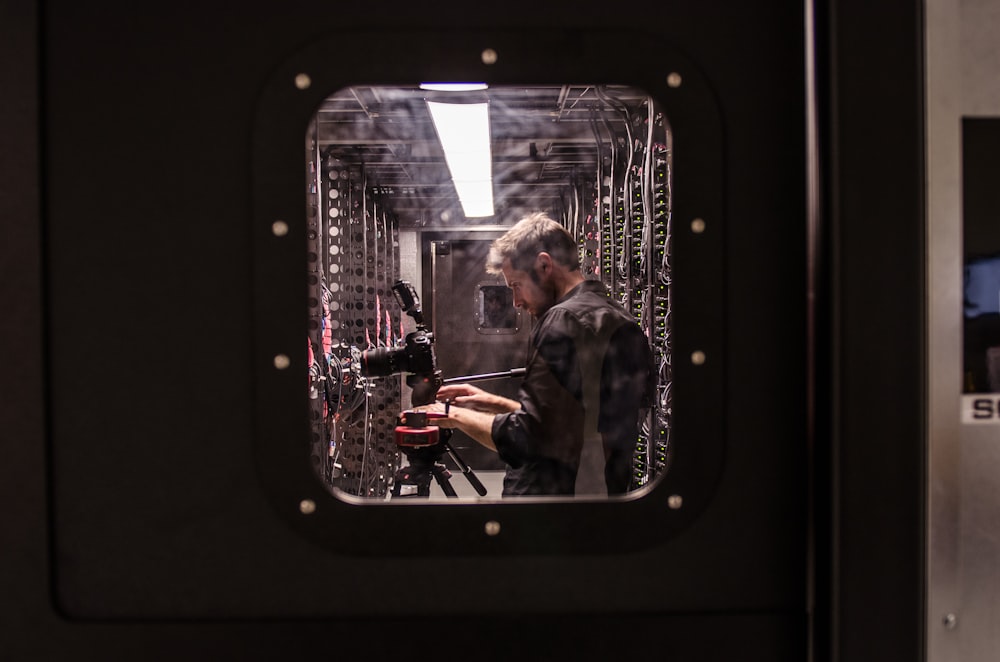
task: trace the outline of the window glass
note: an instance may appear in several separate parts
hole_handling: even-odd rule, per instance
[[[612,85],[474,86],[470,89],[426,89],[414,86],[359,86],[334,91],[319,107],[306,135],[307,245],[309,394],[313,463],[321,480],[335,495],[419,503],[515,498],[520,495],[572,498],[612,498],[646,486],[668,470],[671,456],[671,258],[671,135],[668,120],[652,97],[638,88]],[[532,297],[541,297],[548,312],[559,300],[544,266],[528,265],[524,283],[508,283],[508,274],[486,269],[492,245],[523,217],[540,211],[562,226],[572,240],[574,260],[556,255],[558,266],[577,266],[591,295],[610,300],[625,316],[611,325],[576,298],[563,318],[531,311]],[[461,429],[443,427],[433,404],[443,389],[465,383],[522,408],[490,413],[498,437],[495,450]],[[551,491],[535,491],[548,481]]]

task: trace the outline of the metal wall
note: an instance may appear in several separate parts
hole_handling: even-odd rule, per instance
[[[993,424],[963,423],[962,375],[963,329],[963,218],[967,210],[963,203],[963,118],[1000,118],[1000,44],[995,37],[1000,31],[1000,6],[990,0],[927,0],[927,97],[929,253],[928,258],[929,478],[928,603],[927,607],[928,659],[934,662],[983,662],[995,659],[1000,643],[1000,536],[1000,418]]]

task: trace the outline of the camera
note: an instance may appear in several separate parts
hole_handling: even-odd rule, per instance
[[[362,352],[361,368],[364,375],[375,377],[387,376],[404,372],[418,374],[433,374],[436,369],[435,355],[433,349],[433,335],[422,329],[418,329],[405,337],[403,346],[395,347],[380,347]]]
[[[363,351],[360,360],[361,373],[367,377],[381,377],[402,373],[409,373],[405,382],[413,391],[411,398],[413,404],[419,406],[434,402],[436,394],[442,383],[441,374],[436,365],[433,334],[425,327],[419,299],[415,290],[408,281],[398,280],[391,289],[402,311],[414,319],[418,328],[405,336],[402,346],[392,347],[379,347]]]

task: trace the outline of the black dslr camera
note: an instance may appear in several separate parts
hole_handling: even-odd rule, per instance
[[[393,480],[392,496],[396,497],[415,496],[429,496],[431,477],[435,479],[447,497],[458,496],[449,480],[451,475],[447,468],[439,461],[446,450],[480,496],[485,496],[487,491],[468,464],[464,462],[449,442],[453,431],[428,424],[431,419],[445,417],[448,413],[406,411],[401,416],[401,424],[395,427],[395,441],[409,460],[410,464],[398,470]],[[416,321],[417,329],[406,335],[402,345],[390,348],[380,347],[362,352],[360,360],[361,372],[366,376],[377,377],[407,372],[406,384],[412,388],[411,401],[413,406],[432,404],[442,383],[441,371],[437,369],[433,344],[435,340],[424,324],[418,296],[410,283],[399,280],[393,285],[392,290],[402,310]]]
[[[363,351],[361,355],[361,369],[363,376],[378,377],[408,372],[405,383],[413,389],[411,399],[414,407],[432,403],[442,383],[441,372],[437,369],[433,343],[433,334],[428,331],[424,323],[419,299],[415,290],[409,282],[398,280],[392,287],[393,293],[401,309],[417,323],[417,329],[405,336],[402,346],[392,347],[380,347]]]

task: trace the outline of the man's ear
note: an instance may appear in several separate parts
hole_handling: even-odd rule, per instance
[[[550,274],[553,267],[552,258],[550,254],[543,251],[536,256],[535,266],[538,270],[540,275]]]

